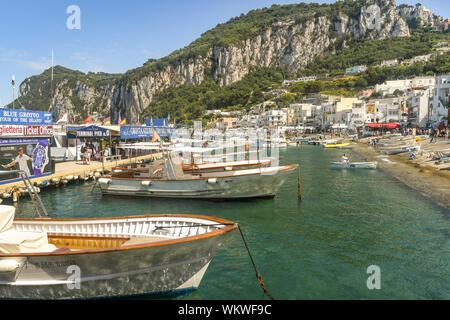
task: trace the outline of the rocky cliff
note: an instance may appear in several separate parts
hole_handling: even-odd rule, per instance
[[[394,0],[366,0],[363,4],[347,14],[345,9],[330,13],[324,11],[296,18],[281,19],[270,23],[258,34],[243,40],[223,45],[212,44],[201,55],[171,62],[148,72],[144,67],[135,69],[107,81],[98,80],[94,84],[81,78],[73,81],[63,79],[56,83],[52,101],[48,105],[51,110],[56,103],[59,114],[68,113],[83,116],[96,111],[103,117],[109,116],[116,122],[120,111],[121,118],[127,117],[129,123],[135,121],[137,117],[153,100],[154,96],[166,88],[188,84],[198,85],[209,75],[220,85],[225,86],[243,78],[252,67],[282,67],[293,73],[304,67],[316,57],[334,52],[336,43],[350,38],[381,39],[388,37],[405,37],[411,35],[405,17],[420,15],[427,24],[430,18],[426,9],[406,8],[398,9]],[[20,85],[20,93],[25,102],[31,89],[29,78]]]
[[[443,18],[439,16],[434,15],[430,10],[425,7],[421,5],[413,6],[408,6],[404,5],[399,7],[399,14],[405,21],[409,21],[413,19],[418,19],[419,17],[423,26],[440,27],[443,22]]]

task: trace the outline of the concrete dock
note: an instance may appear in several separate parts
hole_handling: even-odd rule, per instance
[[[55,163],[55,170],[54,174],[42,177],[34,178],[30,179],[33,184],[39,187],[42,192],[43,183],[46,186],[57,184],[61,181],[63,184],[70,182],[68,178],[72,177],[71,181],[80,179],[84,181],[98,177],[112,168],[116,166],[148,159],[161,157],[162,153],[156,153],[148,155],[124,159],[107,161],[103,162],[99,161],[91,161],[90,164],[85,164],[81,161],[71,161]],[[25,187],[22,181],[0,185],[0,198],[10,198],[15,189],[24,189]]]

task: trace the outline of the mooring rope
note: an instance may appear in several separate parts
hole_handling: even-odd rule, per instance
[[[241,228],[239,224],[237,224],[238,229],[252,264],[256,274],[257,281],[258,281],[260,286],[263,290],[266,295],[272,300],[275,300],[272,296],[268,291],[264,283],[252,256],[248,246]],[[214,226],[221,225],[232,226],[237,225],[234,223],[226,223],[206,224],[194,223],[194,225],[199,226]],[[192,225],[190,226],[156,226],[154,231],[167,228],[173,228],[192,227]]]
[[[260,285],[264,292],[271,300],[275,300],[268,291],[265,285],[254,261],[249,249],[242,231],[240,227],[240,225],[238,225],[238,228],[240,232],[242,239],[247,250],[249,256],[253,265],[256,275],[256,277]]]

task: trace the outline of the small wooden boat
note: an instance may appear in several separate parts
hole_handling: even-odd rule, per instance
[[[170,293],[198,288],[201,280],[217,249],[223,242],[229,233],[237,227],[232,222],[217,218],[191,215],[151,215],[103,218],[79,219],[14,219],[14,206],[0,206],[0,216],[8,221],[8,227],[0,230],[0,297],[11,299],[63,299],[112,297],[159,293]],[[79,279],[72,278],[70,270],[79,270]],[[79,288],[74,287],[77,283]]]
[[[270,165],[274,161],[270,159],[255,160],[251,159],[250,160],[230,161],[217,162],[194,164],[185,164],[182,160],[181,165],[184,172],[194,172],[199,173],[214,172],[227,171],[240,170],[261,167],[265,167]]]
[[[334,148],[345,147],[350,145],[350,143],[336,143],[332,144],[325,144],[324,147],[327,148]]]
[[[377,167],[377,162],[352,162],[348,163],[342,162],[332,162],[331,165],[332,168],[345,169],[376,169]]]
[[[421,150],[420,149],[420,146],[417,146],[408,145],[404,146],[399,146],[390,148],[384,147],[379,149],[380,153],[384,154],[391,155],[402,153],[408,153]]]
[[[71,299],[106,298],[148,294],[175,293],[197,289],[218,248],[237,226],[232,222],[219,218],[197,215],[169,214],[79,219],[51,219],[47,218],[25,219],[15,218],[15,207],[0,205],[0,297],[4,299]],[[32,201],[42,203],[37,195]],[[42,205],[43,212],[47,213]]]
[[[320,144],[325,145],[331,145],[336,144],[338,143],[338,139],[328,139],[324,140],[320,140]]]

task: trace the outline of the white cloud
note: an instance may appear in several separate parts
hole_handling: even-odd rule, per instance
[[[76,68],[86,73],[87,72],[104,72],[105,68],[104,69],[101,65],[101,60],[98,58],[94,57],[86,52],[77,51],[72,53],[69,57],[69,59],[73,61],[77,64]]]
[[[38,71],[42,72],[43,71],[51,66],[51,61],[49,57],[42,57],[39,59],[31,59],[30,55],[27,52],[4,48],[0,48],[0,62],[4,62],[13,63],[20,67],[34,71]]]
[[[21,66],[25,68],[30,69],[36,71],[43,71],[51,67],[51,60],[47,58],[43,57],[41,59],[37,61],[23,60],[16,60],[16,63]]]

